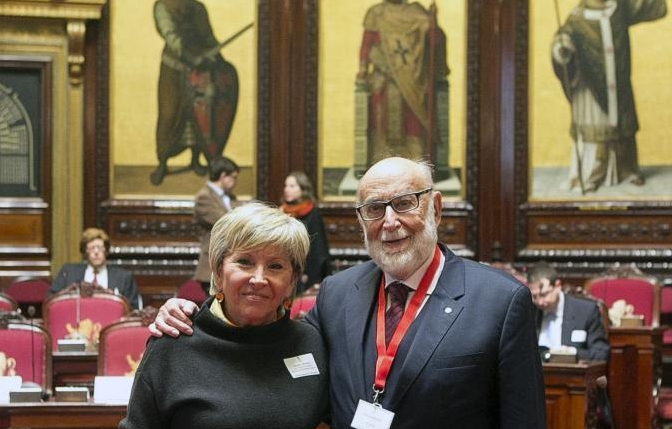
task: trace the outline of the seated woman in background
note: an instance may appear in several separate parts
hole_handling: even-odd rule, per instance
[[[193,335],[171,340],[151,338],[136,373],[126,416],[119,425],[120,429],[179,427],[219,428],[314,429],[328,412],[328,374],[326,349],[319,333],[312,325],[291,320],[285,306],[291,298],[297,281],[304,269],[309,240],[305,227],[297,220],[271,207],[255,201],[229,211],[213,225],[209,251],[209,261],[212,268],[211,295],[193,318]]]
[[[331,273],[331,262],[327,237],[323,222],[317,207],[313,191],[313,186],[305,173],[299,171],[295,171],[286,176],[283,197],[280,207],[282,211],[300,220],[305,226],[310,237],[310,247],[307,258],[306,267],[297,285],[296,295],[301,294],[310,288],[320,284],[324,278]]]

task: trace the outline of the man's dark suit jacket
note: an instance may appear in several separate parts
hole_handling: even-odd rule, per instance
[[[392,428],[422,429],[443,428],[478,429],[537,429],[546,427],[544,385],[537,343],[534,308],[528,288],[500,270],[458,257],[441,245],[446,261],[436,287],[402,341],[381,400],[382,407],[395,413]],[[330,352],[330,368],[332,429],[349,428],[359,400],[371,401],[375,361],[375,313],[377,292],[383,272],[370,260],[326,278],[321,287],[316,303],[306,320],[320,329]]]
[[[603,319],[596,302],[588,298],[577,298],[568,294],[564,294],[564,304],[561,339],[563,345],[576,347],[578,360],[599,360],[608,361],[609,358],[610,348],[604,329]],[[538,310],[537,321],[538,330],[540,328],[543,316],[542,312]],[[585,341],[578,341],[583,335],[585,333]],[[575,341],[572,341],[572,333],[574,332]]]
[[[127,298],[131,307],[136,310],[139,306],[138,297],[138,289],[135,280],[130,272],[120,267],[107,265],[108,287],[111,290],[117,289],[121,295]],[[83,282],[87,265],[86,261],[81,263],[68,263],[64,264],[58,274],[53,280],[52,284],[49,290],[49,295],[55,294],[73,283],[79,283]]]

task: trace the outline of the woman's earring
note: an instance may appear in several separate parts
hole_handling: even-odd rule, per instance
[[[215,299],[219,302],[221,303],[224,299],[224,296],[222,292],[217,292],[215,295]]]
[[[286,310],[290,310],[292,303],[292,299],[289,297],[287,297],[283,302],[283,306],[285,309]]]

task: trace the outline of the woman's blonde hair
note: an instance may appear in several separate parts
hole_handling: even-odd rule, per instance
[[[234,252],[243,252],[266,247],[271,245],[275,246],[289,258],[293,272],[293,285],[303,272],[309,247],[309,237],[305,226],[298,220],[284,213],[280,209],[258,201],[254,201],[235,208],[220,218],[212,227],[209,249],[209,261],[212,272],[210,294],[216,294],[215,286],[220,278],[224,259]]]

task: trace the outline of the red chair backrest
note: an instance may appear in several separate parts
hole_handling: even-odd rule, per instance
[[[191,279],[179,286],[175,297],[191,300],[200,306],[202,302],[206,300],[208,296],[205,292],[200,282],[196,280]]]
[[[19,303],[30,303],[32,304],[41,303],[46,299],[50,286],[50,282],[44,278],[32,278],[28,279],[18,280],[10,284],[5,288],[4,292],[12,297]]]
[[[661,323],[664,325],[669,325],[672,318],[672,286],[667,286],[661,287]],[[672,329],[666,329],[663,334],[663,344],[668,345],[672,344]],[[672,400],[670,406],[672,412]]]
[[[660,318],[660,286],[653,278],[639,277],[616,278],[614,277],[600,277],[588,280],[585,285],[585,289],[587,293],[594,297],[602,300],[608,308],[611,308],[614,302],[620,299],[624,299],[629,304],[633,305],[635,314],[644,316],[644,325],[658,327]]]
[[[150,333],[146,323],[139,318],[133,318],[115,322],[107,326],[101,331],[100,336],[97,375],[114,376],[129,376],[134,375],[136,369],[143,355]]]
[[[18,304],[12,297],[7,295],[3,293],[0,293],[0,311],[13,311],[17,310],[18,306]]]
[[[125,297],[109,293],[95,292],[90,296],[80,294],[74,291],[53,295],[44,302],[43,309],[44,324],[51,335],[53,340],[53,351],[58,349],[58,339],[71,338],[79,332],[92,345],[97,345],[100,332],[103,328],[127,315],[130,307]]]
[[[51,350],[51,338],[48,332],[41,326],[20,321],[0,322],[0,375],[5,376],[17,375],[22,377],[23,382],[31,381],[42,386],[45,391],[50,392],[52,385]]]
[[[290,312],[290,318],[294,319],[301,318],[305,317],[305,316],[315,304],[317,295],[313,294],[314,295],[304,295],[296,297],[293,301]]]

